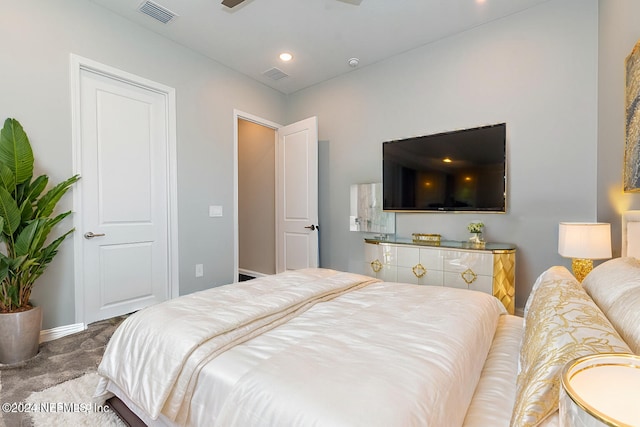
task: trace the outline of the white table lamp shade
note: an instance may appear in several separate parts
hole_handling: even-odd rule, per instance
[[[570,258],[591,259],[604,259],[611,258],[612,254],[611,247],[611,231],[609,223],[591,223],[561,222],[559,225],[559,230],[558,251],[561,256]]]

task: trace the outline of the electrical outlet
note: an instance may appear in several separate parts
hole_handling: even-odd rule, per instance
[[[203,264],[196,264],[195,269],[195,277],[203,277],[204,273],[203,268]]]

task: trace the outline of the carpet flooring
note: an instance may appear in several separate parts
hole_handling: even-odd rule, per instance
[[[25,402],[31,393],[42,391],[51,387],[96,371],[109,339],[117,327],[127,316],[123,316],[90,324],[85,331],[40,344],[39,352],[34,358],[16,365],[0,365],[0,404]],[[11,427],[27,427],[34,426],[31,417],[28,413],[2,410],[0,414],[0,426]]]
[[[25,402],[32,407],[42,409],[31,413],[33,427],[128,427],[125,423],[100,400],[91,398],[97,387],[100,377],[97,373],[93,372],[55,386],[40,392],[33,392]],[[51,406],[51,402],[56,402],[55,406]]]

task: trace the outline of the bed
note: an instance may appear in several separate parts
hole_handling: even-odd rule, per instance
[[[580,284],[565,267],[555,266],[542,273],[535,282],[523,318],[509,315],[497,298],[479,292],[442,287],[383,282],[369,277],[326,269],[297,270],[191,294],[145,309],[129,317],[113,335],[97,372],[103,377],[96,393],[106,399],[125,418],[151,426],[473,426],[559,426],[558,411],[559,372],[566,363],[587,353],[640,353],[640,263],[633,242],[640,242],[640,214],[623,216],[625,256],[600,264]]]

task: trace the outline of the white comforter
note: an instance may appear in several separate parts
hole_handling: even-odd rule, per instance
[[[239,343],[261,332],[265,325],[276,326],[286,319],[288,323],[273,331],[292,328],[311,319],[325,318],[316,331],[307,324],[308,332],[258,362],[235,383],[206,425],[232,426],[271,425],[381,425],[421,425],[458,426],[462,424],[493,337],[499,315],[505,311],[496,298],[479,293],[446,288],[371,282],[362,276],[325,270],[306,270],[215,289],[179,299],[133,316],[114,334],[99,371],[153,418],[160,414],[181,424],[195,421],[188,416],[189,404],[201,367],[233,343]],[[302,307],[309,308],[317,299],[326,300],[336,295],[341,296],[317,305],[295,318],[290,314]],[[242,329],[240,335],[226,333],[233,325],[253,325]],[[206,378],[200,378],[196,388],[211,387]]]

